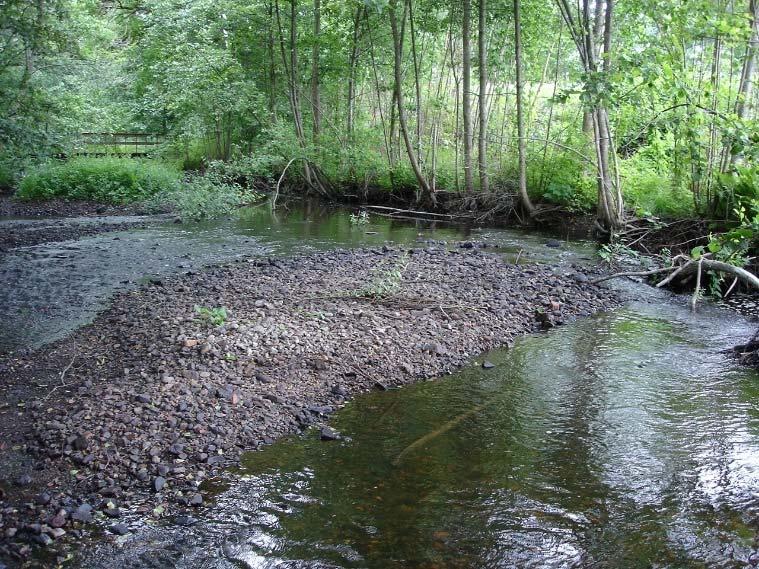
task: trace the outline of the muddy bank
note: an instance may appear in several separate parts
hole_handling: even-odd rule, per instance
[[[6,553],[15,556],[29,554],[29,543],[54,547],[57,540],[80,536],[85,521],[98,520],[115,535],[129,531],[127,512],[163,517],[204,503],[202,482],[221,468],[236,462],[243,450],[257,449],[283,435],[321,423],[353,394],[374,389],[387,389],[448,373],[482,351],[509,344],[515,337],[616,306],[610,290],[589,284],[584,268],[508,264],[500,256],[467,244],[467,248],[369,249],[323,253],[286,260],[251,260],[160,281],[117,297],[108,311],[65,340],[27,358],[1,362],[5,407],[2,411],[4,491],[2,529]],[[225,307],[226,318],[210,309]]]

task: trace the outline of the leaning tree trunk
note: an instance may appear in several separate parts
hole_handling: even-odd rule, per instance
[[[535,208],[531,201],[527,192],[526,175],[526,145],[524,127],[523,92],[522,61],[521,21],[520,6],[520,0],[514,0],[515,49],[516,83],[516,96],[519,162],[519,196],[520,202],[526,212],[531,216],[535,214]]]
[[[394,53],[394,83],[395,101],[397,105],[398,119],[400,130],[411,166],[420,187],[425,195],[428,195],[433,204],[436,204],[436,198],[420,168],[408,131],[403,98],[401,68],[402,70],[402,49],[401,36],[398,29],[396,14],[396,8],[397,0],[391,0],[389,6],[391,30],[392,34]]]

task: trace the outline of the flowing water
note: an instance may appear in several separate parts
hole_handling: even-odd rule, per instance
[[[273,214],[267,206],[245,209],[238,218],[202,223],[176,224],[164,217],[140,219],[149,222],[148,228],[103,233],[81,239],[20,248],[0,257],[0,303],[0,353],[21,348],[35,348],[60,338],[93,318],[116,292],[131,288],[144,281],[200,269],[210,264],[231,262],[252,256],[277,256],[299,254],[338,247],[379,246],[385,243],[412,244],[428,239],[445,240],[469,239],[486,240],[523,260],[539,261],[593,255],[591,244],[573,243],[571,250],[545,247],[548,237],[519,231],[475,228],[438,222],[410,222],[372,216],[369,224],[354,225],[350,222],[349,211],[306,202],[293,204]],[[22,225],[35,228],[48,226],[123,223],[127,217],[101,217],[40,221],[0,218],[0,228]]]
[[[757,325],[731,312],[706,305],[692,315],[685,300],[641,285],[619,283],[627,302],[623,308],[518,341],[513,348],[486,354],[494,369],[481,369],[482,357],[451,376],[394,391],[363,395],[344,407],[330,421],[345,439],[323,443],[315,432],[287,439],[246,457],[241,469],[213,482],[215,495],[205,511],[151,523],[135,523],[132,534],[110,544],[90,545],[72,564],[84,568],[310,568],[691,567],[741,567],[759,564],[759,376],[721,352],[750,335]],[[57,246],[69,256],[61,262],[59,281],[47,279],[51,291],[64,282],[68,263],[77,266],[75,281],[82,287],[88,267],[105,266],[88,290],[102,292],[95,303],[60,320],[62,329],[86,317],[118,287],[118,279],[136,281],[147,274],[164,275],[249,254],[282,255],[329,247],[416,241],[418,238],[467,239],[467,229],[375,221],[370,226],[352,227],[343,212],[310,213],[300,208],[277,220],[267,217],[195,227],[160,224],[145,230],[103,235]],[[546,237],[479,228],[472,237],[499,243],[509,256],[524,251],[534,259],[576,261],[590,254],[587,244],[547,249]],[[4,269],[26,256],[41,270],[56,275],[55,247],[40,247],[4,259]]]

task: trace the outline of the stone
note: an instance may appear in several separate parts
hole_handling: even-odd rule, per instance
[[[153,485],[156,492],[160,492],[166,484],[166,480],[163,476],[159,476],[154,479],[154,483]]]
[[[83,523],[88,523],[92,522],[93,518],[92,511],[92,506],[88,504],[84,503],[79,506],[71,516],[72,519]]]
[[[485,369],[491,369],[495,367],[495,364],[487,360],[485,360],[482,364],[482,368]]]
[[[119,523],[113,525],[109,528],[112,533],[119,536],[123,536],[129,533],[129,528],[123,523]]]
[[[329,427],[325,426],[320,429],[320,439],[323,441],[332,441],[339,440],[342,438],[339,432]]]
[[[189,502],[190,506],[198,507],[202,505],[203,501],[202,495],[198,493],[194,495],[193,495]]]

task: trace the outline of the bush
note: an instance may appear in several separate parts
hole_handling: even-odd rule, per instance
[[[168,208],[177,212],[183,221],[199,221],[217,218],[233,213],[239,206],[261,199],[262,195],[253,191],[247,190],[236,184],[221,182],[210,176],[196,176],[180,186],[170,191],[157,195],[149,202],[149,206],[156,211],[161,211]]]
[[[658,215],[666,217],[686,217],[694,215],[695,211],[692,193],[670,181],[668,172],[663,170],[652,160],[640,154],[637,154],[621,162],[622,186],[625,199],[627,203],[635,208],[638,215]]]
[[[121,204],[145,200],[161,192],[170,192],[179,186],[179,173],[159,163],[129,159],[109,158],[77,158],[66,162],[49,163],[38,167],[30,172],[22,181],[17,192],[18,197],[25,200],[60,198],[72,200],[90,200],[108,203]]]

